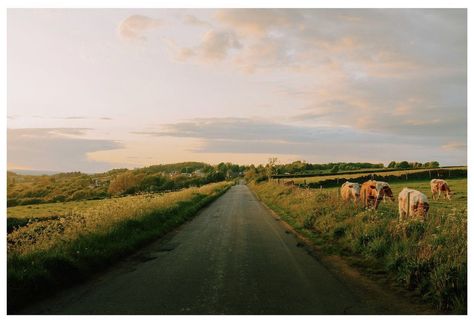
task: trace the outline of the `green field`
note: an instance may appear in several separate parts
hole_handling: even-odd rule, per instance
[[[38,218],[54,216],[63,216],[71,212],[77,211],[81,211],[86,210],[92,207],[100,205],[102,203],[106,202],[106,200],[89,200],[85,201],[77,201],[54,203],[21,206],[11,207],[7,208],[7,218]],[[132,198],[130,197],[122,197],[125,198]]]
[[[384,276],[391,283],[401,286],[409,290],[422,301],[431,304],[441,312],[465,313],[467,309],[467,178],[446,180],[455,194],[451,201],[442,199],[435,201],[431,200],[429,180],[405,181],[390,182],[396,199],[399,192],[406,186],[422,191],[430,198],[430,209],[426,220],[412,219],[400,223],[398,219],[398,202],[382,202],[377,211],[363,209],[360,205],[355,206],[350,202],[343,202],[340,197],[338,188],[309,189],[279,184],[275,181],[249,185],[264,202],[299,232],[308,238],[325,253],[343,256],[351,264],[369,275]]]
[[[454,209],[463,210],[467,210],[467,178],[463,178],[459,179],[455,179],[447,180],[450,188],[454,194],[450,201],[445,200],[442,195],[439,200],[432,200],[431,195],[430,180],[422,180],[402,182],[388,182],[392,189],[395,199],[395,203],[388,201],[381,203],[381,207],[393,210],[394,207],[398,209],[397,196],[402,189],[406,187],[421,191],[423,193],[429,198],[430,205],[430,209],[440,210],[444,210],[448,211]],[[333,191],[337,194],[340,188],[326,188],[325,191]]]
[[[414,169],[410,170],[401,170],[382,172],[372,171],[348,174],[341,173],[328,176],[311,176],[307,177],[287,178],[281,178],[279,182],[293,181],[297,184],[307,184],[321,182],[321,181],[338,179],[342,180],[345,179],[355,179],[360,177],[363,175],[368,175],[373,173],[380,177],[395,176],[401,176],[428,171],[427,169]],[[468,169],[465,167],[454,167],[448,169],[452,170],[463,170]],[[432,168],[433,178],[435,173],[437,170]],[[341,180],[341,185],[343,183]]]

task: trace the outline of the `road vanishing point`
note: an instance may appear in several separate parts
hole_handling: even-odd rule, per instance
[[[199,213],[196,217],[162,239],[152,243],[98,276],[83,284],[70,288],[25,309],[21,314],[219,314],[363,314],[386,313],[363,299],[338,277],[324,266],[299,243],[296,237],[287,230],[254,195],[246,185],[239,184],[232,187],[222,196]]]

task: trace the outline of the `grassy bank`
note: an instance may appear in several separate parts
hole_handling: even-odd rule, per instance
[[[337,254],[344,257],[353,265],[367,273],[386,277],[392,282],[411,290],[421,298],[443,312],[465,313],[467,309],[467,179],[454,179],[449,181],[456,194],[451,202],[443,200],[432,202],[428,219],[424,222],[414,220],[398,223],[398,203],[382,203],[378,211],[365,210],[349,203],[343,203],[338,194],[338,189],[305,189],[280,185],[274,182],[250,185],[251,189],[271,208],[298,231],[307,237],[328,254]],[[429,181],[421,181],[397,183],[392,185],[395,195],[405,186],[413,187],[427,193],[429,189]]]
[[[160,195],[154,194],[104,200],[91,207],[67,211],[62,215],[48,220],[32,221],[27,225],[14,230],[7,237],[8,244],[7,267],[8,281],[8,312],[13,313],[23,306],[41,297],[46,296],[63,287],[82,280],[106,267],[140,247],[172,230],[196,214],[200,209],[214,200],[227,190],[231,185],[227,181]]]

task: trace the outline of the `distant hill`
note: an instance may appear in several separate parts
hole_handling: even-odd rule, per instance
[[[7,206],[12,206],[56,202],[97,199],[102,199],[107,197],[141,193],[150,193],[177,190],[193,186],[199,186],[209,183],[234,178],[245,171],[245,167],[229,163],[222,163],[215,166],[200,162],[182,162],[173,164],[155,165],[131,170],[127,169],[115,169],[102,173],[89,174],[78,172],[59,173],[53,171],[13,170],[7,171]]]
[[[60,173],[60,171],[42,170],[33,170],[15,169],[8,169],[9,172],[12,172],[17,174],[28,175],[32,175],[36,176],[43,175],[52,175]]]

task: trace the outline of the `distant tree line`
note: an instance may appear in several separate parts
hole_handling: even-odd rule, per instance
[[[328,163],[324,164],[308,163],[304,161],[297,161],[287,164],[275,164],[273,167],[275,171],[275,174],[283,174],[287,173],[291,174],[310,173],[318,172],[322,173],[327,172],[331,172],[336,173],[340,171],[348,171],[352,170],[367,169],[382,168],[385,166],[381,163],[376,163],[378,164],[363,162],[348,162]]]
[[[278,160],[275,158],[270,158],[268,164],[256,166],[252,165],[247,168],[244,175],[247,181],[263,181],[273,176],[282,176],[286,175],[290,176],[295,175],[318,175],[342,173],[346,172],[367,170],[378,171],[391,168],[396,169],[436,168],[439,168],[439,162],[435,161],[426,162],[426,163],[402,161],[401,162],[391,161],[386,168],[385,168],[383,163],[349,162],[318,164],[313,164],[302,161],[297,161],[287,164],[278,164]]]
[[[401,161],[401,162],[392,161],[388,164],[387,168],[402,169],[407,169],[428,168],[439,168],[440,165],[438,161],[432,161],[424,163],[416,162]]]

